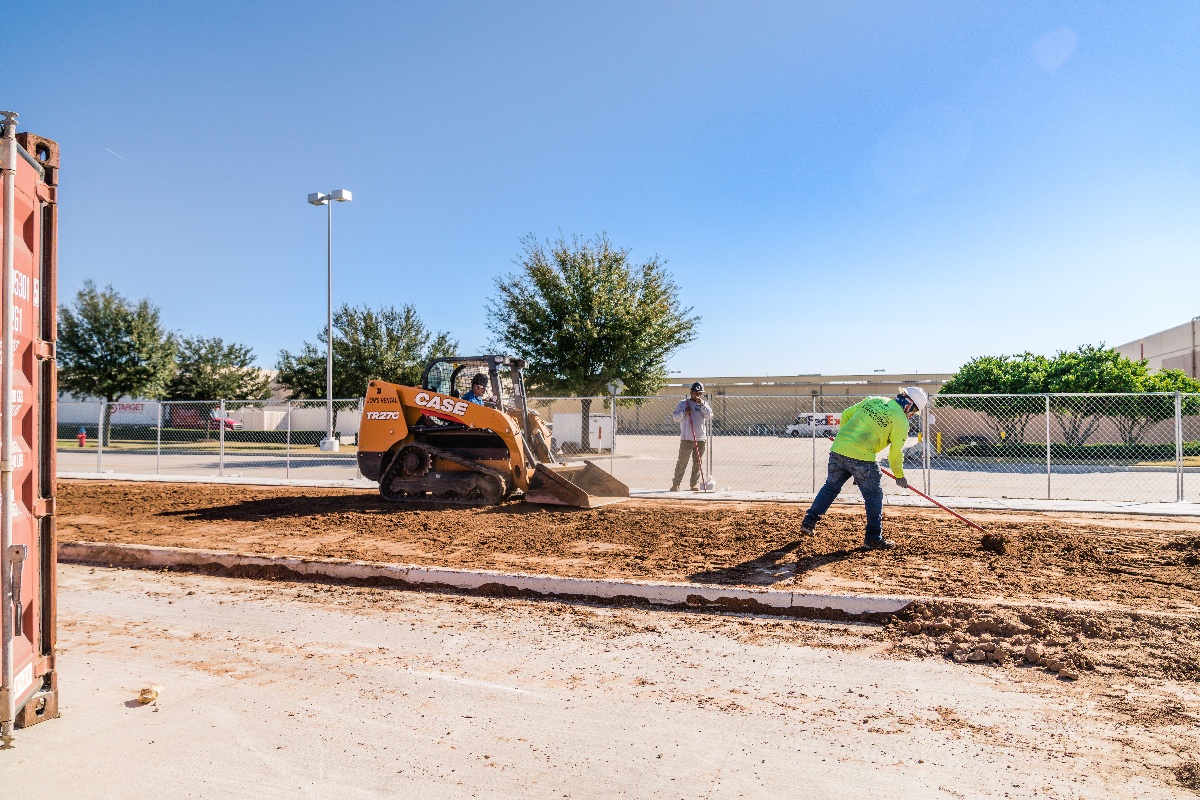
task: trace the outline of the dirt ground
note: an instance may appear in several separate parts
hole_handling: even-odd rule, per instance
[[[886,508],[885,533],[899,545],[893,552],[861,551],[862,509],[836,507],[811,538],[799,533],[803,507],[787,504],[634,501],[586,511],[511,503],[492,508],[437,509],[398,507],[369,491],[288,487],[65,481],[59,485],[59,540],[142,544],[228,550],[257,554],[330,557],[441,566],[498,569],[582,577],[617,577],[837,591],[905,594],[933,598],[901,614],[892,629],[914,655],[1018,663],[1027,651],[1075,671],[1108,670],[1200,681],[1200,519],[992,512],[972,515],[987,528],[986,537],[934,509]]]

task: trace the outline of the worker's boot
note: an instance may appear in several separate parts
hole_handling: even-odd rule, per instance
[[[881,536],[875,537],[865,537],[863,546],[865,549],[882,550],[894,549],[895,545],[894,541],[886,539]]]

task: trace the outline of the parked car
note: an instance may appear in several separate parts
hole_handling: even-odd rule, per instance
[[[802,413],[797,415],[796,421],[785,429],[785,435],[795,438],[819,436],[832,439],[836,436],[840,420],[840,414],[824,414]]]
[[[957,445],[990,445],[991,441],[989,437],[983,434],[975,434],[958,436],[955,441]]]
[[[203,408],[187,407],[171,407],[169,426],[177,428],[216,430],[223,428],[228,431],[242,430],[244,426],[242,422],[227,416],[222,416],[219,409],[211,409],[207,411]]]

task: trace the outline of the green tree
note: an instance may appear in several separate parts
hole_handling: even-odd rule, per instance
[[[1175,413],[1175,392],[1192,393],[1182,399],[1182,414],[1193,415],[1200,413],[1200,381],[1190,378],[1181,370],[1176,369],[1145,374],[1140,383],[1140,395],[1122,398],[1120,413],[1115,415],[1114,419],[1124,443],[1128,445],[1141,444],[1146,432],[1155,424],[1173,418]]]
[[[973,359],[963,366],[939,390],[938,404],[981,412],[992,420],[992,427],[998,441],[1022,442],[1030,420],[1045,411],[1045,400],[1040,397],[1020,397],[1020,395],[1035,395],[1045,391],[1045,378],[1050,362],[1043,356],[1026,352],[1016,356],[983,356]],[[955,395],[1017,395],[1001,398],[946,396]]]
[[[175,373],[167,388],[167,399],[196,401],[207,400],[262,400],[270,396],[270,376],[254,365],[254,357],[252,348],[234,343],[226,343],[219,337],[185,337],[180,340]]]
[[[1123,417],[1123,402],[1127,399],[1097,396],[1106,393],[1131,393],[1142,392],[1148,373],[1145,361],[1133,361],[1101,343],[1099,346],[1083,345],[1072,351],[1059,351],[1050,362],[1046,375],[1044,391],[1051,393],[1082,393],[1081,396],[1058,396],[1050,398],[1050,406],[1067,446],[1079,446],[1085,444],[1103,417]]]
[[[679,302],[677,286],[657,256],[641,263],[631,261],[628,249],[614,247],[603,233],[591,240],[560,238],[542,243],[531,235],[522,240],[524,251],[516,262],[519,271],[496,280],[497,295],[489,304],[489,329],[503,348],[527,361],[526,374],[532,388],[542,393],[582,396],[582,447],[589,450],[590,397],[605,393],[608,382],[620,377],[630,396],[654,395],[667,381],[666,363],[670,356],[695,339],[699,318]]]
[[[432,358],[453,355],[459,344],[445,332],[433,333],[424,325],[413,306],[372,308],[343,305],[334,313],[333,370],[333,393],[335,398],[357,398],[363,395],[370,380],[379,379],[403,385],[418,385],[425,362]],[[315,344],[305,342],[297,354],[282,349],[279,355],[277,382],[289,391],[289,396],[294,399],[324,398],[326,394],[326,335],[322,329]]]
[[[162,324],[159,310],[146,299],[133,303],[108,286],[100,291],[89,279],[77,293],[73,304],[60,306],[57,351],[59,388],[81,397],[99,397],[111,404],[122,397],[162,397],[175,371],[176,339]],[[102,441],[106,438],[112,407],[107,404],[101,434]]]

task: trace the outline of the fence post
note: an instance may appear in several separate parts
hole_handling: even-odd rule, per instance
[[[289,400],[287,404],[287,432],[286,436],[285,477],[290,479],[291,451],[292,413],[293,401]]]
[[[97,445],[97,466],[96,470],[99,474],[103,472],[103,458],[104,428],[105,412],[107,404],[105,401],[100,401],[100,407],[98,424]]]
[[[930,468],[930,451],[929,439],[930,441],[929,410],[927,403],[926,407],[922,409],[922,432],[923,448],[922,455],[923,461],[922,465],[924,481],[924,490],[926,494],[932,494]]]
[[[708,462],[706,479],[712,480],[713,448],[715,433],[715,406],[714,408],[714,418],[706,421],[702,421],[702,432],[706,432],[706,445],[705,456]],[[704,465],[702,463],[698,466],[703,469]]]
[[[157,404],[158,411],[157,416],[156,439],[156,474],[161,474],[161,449],[162,427],[162,410],[163,404],[160,400]]]
[[[1175,445],[1177,484],[1176,501],[1181,503],[1184,499],[1183,473],[1183,446],[1182,423],[1182,394],[1176,390],[1174,398]]]
[[[616,431],[616,401],[617,395],[615,391],[611,392],[610,420],[610,475],[613,475],[614,466]],[[615,388],[614,384],[609,385]],[[527,424],[523,421],[523,426]]]
[[[224,467],[225,445],[225,422],[226,416],[224,400],[220,400],[219,409],[219,454],[218,475],[223,477]]]
[[[1050,394],[1045,395],[1045,424],[1046,446],[1046,464],[1047,498],[1048,500],[1052,499],[1051,492],[1051,440],[1050,411]]]
[[[812,441],[812,488],[813,494],[817,494],[817,397],[814,393],[812,401],[812,415],[808,421],[808,427],[809,437]]]

